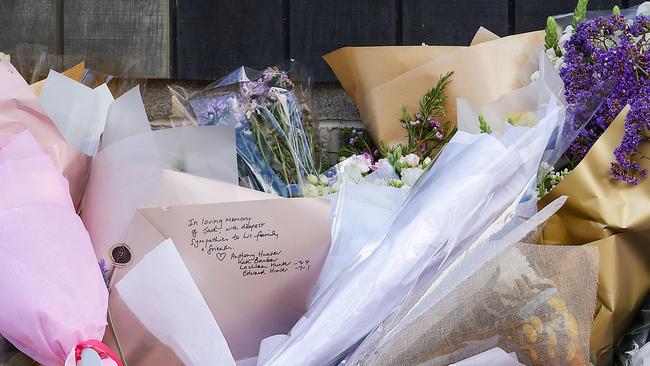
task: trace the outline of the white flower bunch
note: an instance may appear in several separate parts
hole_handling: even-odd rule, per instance
[[[307,181],[303,188],[303,196],[308,197],[316,197],[338,192],[344,182],[356,184],[368,184],[405,189],[413,187],[433,161],[428,157],[422,159],[415,154],[408,154],[404,156],[392,156],[391,159],[386,158],[380,159],[375,162],[369,154],[352,155],[335,166],[336,173],[331,179],[324,175],[319,176],[307,175]]]
[[[555,188],[559,183],[563,181],[570,171],[566,168],[561,171],[556,172],[554,167],[545,162],[542,162],[539,169],[538,178],[538,182],[536,190],[537,195],[539,200]]]
[[[431,158],[427,157],[421,161],[420,157],[415,154],[410,154],[400,157],[396,160],[398,162],[394,168],[400,177],[399,179],[391,179],[388,183],[388,185],[398,188],[404,188],[409,189],[415,185],[426,169],[432,162]]]

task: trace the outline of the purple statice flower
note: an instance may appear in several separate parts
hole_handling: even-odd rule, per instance
[[[581,131],[566,151],[566,158],[575,165],[582,160],[589,150],[625,106],[630,104],[632,109],[626,120],[625,135],[615,155],[617,161],[612,164],[611,173],[616,178],[634,185],[647,176],[647,172],[642,169],[638,163],[640,156],[638,152],[639,144],[647,139],[643,136],[648,130],[643,118],[647,118],[647,101],[650,82],[649,74],[650,55],[647,51],[650,31],[650,23],[647,17],[637,17],[634,22],[629,22],[623,17],[614,15],[608,18],[596,18],[587,20],[579,24],[570,40],[565,44],[564,65],[559,74],[564,81],[566,98],[570,108],[571,114],[587,116],[589,108],[598,100],[606,99],[590,118],[573,118],[582,121],[588,120],[585,124],[572,126]],[[602,96],[603,89],[608,91],[608,95]]]
[[[644,158],[648,158],[639,151],[639,147],[641,143],[648,141],[648,131],[650,131],[650,103],[648,99],[650,95],[646,94],[644,98],[638,98],[633,101],[631,105],[631,109],[627,116],[625,123],[624,135],[619,146],[614,153],[616,160],[611,166],[611,174],[617,179],[622,180],[634,185],[647,178],[648,173],[646,169],[641,168],[639,161]]]
[[[100,270],[102,274],[105,284],[107,288],[110,286],[110,272],[106,265],[106,263],[104,259],[100,259],[99,264]]]

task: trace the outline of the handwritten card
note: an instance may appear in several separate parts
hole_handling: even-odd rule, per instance
[[[236,360],[257,356],[261,340],[271,335],[287,333],[307,309],[309,300],[329,250],[330,236],[330,201],[318,199],[276,199],[268,200],[143,209],[139,210],[132,223],[127,243],[133,258],[127,267],[116,270],[113,280],[114,284],[162,240],[171,239],[206,301],[225,337]],[[120,315],[112,311],[118,340],[123,334],[133,330],[126,319],[120,322]],[[112,301],[112,309],[123,309]],[[128,363],[130,350],[124,350]],[[132,349],[134,354],[143,350]],[[125,348],[128,342],[120,342]]]

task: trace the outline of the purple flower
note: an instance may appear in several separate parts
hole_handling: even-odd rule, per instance
[[[363,156],[365,158],[369,165],[373,165],[374,161],[374,160],[373,156],[369,153],[364,151]]]
[[[428,122],[429,127],[438,128],[440,128],[440,121],[438,120],[436,120],[431,117],[429,117]]]
[[[443,136],[441,132],[439,130],[437,133],[436,131],[435,138],[438,140],[442,140],[443,138]]]
[[[641,168],[639,161],[643,157],[638,150],[640,144],[647,139],[643,136],[649,129],[648,99],[650,95],[650,56],[643,38],[637,38],[650,33],[650,21],[645,17],[639,17],[630,25],[622,16],[612,16],[608,18],[596,18],[587,20],[577,25],[575,33],[565,45],[564,65],[560,73],[565,85],[565,93],[569,108],[568,118],[572,128],[580,132],[564,155],[575,164],[579,163],[597,140],[626,105],[630,104],[632,108],[625,122],[625,135],[615,153],[615,161],[611,167],[611,173],[617,179],[636,184],[647,177],[647,171]],[[604,99],[603,103],[598,107],[593,115],[588,114]],[[603,90],[607,90],[608,94],[603,94]]]
[[[100,259],[99,264],[100,270],[104,279],[105,284],[107,288],[110,286],[110,272],[106,265],[106,263],[104,259]]]

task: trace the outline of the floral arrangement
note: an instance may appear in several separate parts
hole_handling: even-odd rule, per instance
[[[223,80],[233,79],[231,83],[222,83],[207,88],[188,98],[191,112],[199,125],[229,124],[236,126],[237,147],[241,185],[287,197],[300,197],[308,175],[318,175],[321,170],[321,155],[313,115],[309,106],[309,94],[307,88],[294,82],[287,72],[272,66],[262,71],[259,77],[249,81],[249,75],[231,75]]]
[[[631,108],[625,121],[625,134],[615,152],[615,160],[611,165],[611,174],[614,178],[634,185],[647,178],[648,172],[640,166],[639,161],[648,158],[639,151],[639,146],[650,138],[650,105],[648,101],[650,94],[650,20],[645,13],[647,7],[640,7],[636,19],[627,19],[622,16],[619,9],[615,8],[611,16],[586,19],[588,0],[580,0],[575,11],[572,25],[567,26],[559,37],[556,22],[550,17],[546,28],[546,52],[554,65],[559,71],[565,86],[565,92],[568,104],[577,106],[594,97],[594,93],[605,88],[612,92],[570,146],[564,157],[569,169],[575,167],[625,106],[630,104]]]
[[[437,83],[420,99],[418,112],[410,114],[406,107],[402,107],[402,115],[399,121],[406,132],[408,142],[390,147],[382,142],[377,148],[364,130],[349,128],[343,130],[342,136],[346,143],[340,150],[341,162],[320,177],[314,176],[309,177],[309,184],[305,189],[306,195],[316,196],[339,191],[342,181],[350,181],[356,183],[367,183],[407,189],[413,187],[420,177],[433,162],[437,154],[457,130],[449,128],[450,123],[444,120],[447,113],[445,106],[446,102],[445,89],[452,80],[453,71],[441,76]]]

